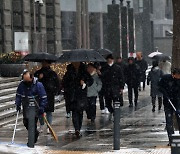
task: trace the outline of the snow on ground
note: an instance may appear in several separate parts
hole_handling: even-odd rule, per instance
[[[5,142],[1,143],[0,141],[0,153],[15,154],[43,154],[46,152],[44,151],[48,149],[48,147],[45,147],[35,146],[35,148],[30,148],[26,146],[28,145],[24,144],[15,144],[15,143],[13,144],[9,142]]]

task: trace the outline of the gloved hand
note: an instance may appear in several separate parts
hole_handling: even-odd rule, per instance
[[[43,115],[44,113],[44,108],[40,107],[39,108],[39,115]]]
[[[17,112],[21,112],[21,107],[20,106],[16,106],[16,110]]]
[[[180,115],[180,110],[176,110],[176,114]]]

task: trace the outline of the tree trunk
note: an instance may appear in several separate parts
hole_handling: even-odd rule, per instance
[[[173,17],[174,15],[173,24],[173,43],[172,58],[172,67],[175,68],[180,68],[180,0],[172,0],[173,4],[173,15],[174,13]]]

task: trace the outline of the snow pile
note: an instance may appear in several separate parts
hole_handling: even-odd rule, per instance
[[[5,143],[0,143],[0,153],[15,154],[21,154],[19,153],[28,154],[41,154],[45,153],[45,149],[46,151],[45,147],[35,146],[35,148],[30,148],[26,146],[28,145],[24,144],[14,144],[3,142]]]

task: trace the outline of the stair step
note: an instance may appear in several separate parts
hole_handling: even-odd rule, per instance
[[[14,100],[15,102],[15,98],[16,94],[9,94],[11,95],[1,96],[0,99],[0,104],[3,103],[7,102],[12,101]]]
[[[16,82],[5,83],[1,84],[0,89],[1,90],[12,88],[15,88],[16,86],[16,89],[19,84],[20,83],[16,81]]]
[[[2,120],[0,120],[0,127],[2,127],[6,125],[15,123],[16,117],[16,113],[15,115],[7,118],[5,118]],[[20,114],[19,113],[18,122],[22,121],[23,117],[23,116],[24,115]]]
[[[7,102],[0,104],[0,112],[2,112],[6,110],[8,110],[12,108],[15,108],[15,102],[13,101],[9,101],[11,102]]]
[[[17,113],[15,108],[12,108],[12,109],[4,111],[0,113],[0,119],[4,119],[15,115]]]
[[[4,96],[9,94],[13,94],[16,93],[17,87],[13,88],[12,88],[0,90],[0,96]]]
[[[2,84],[12,82],[20,81],[22,79],[20,77],[8,78],[4,78],[0,77],[0,84]]]

